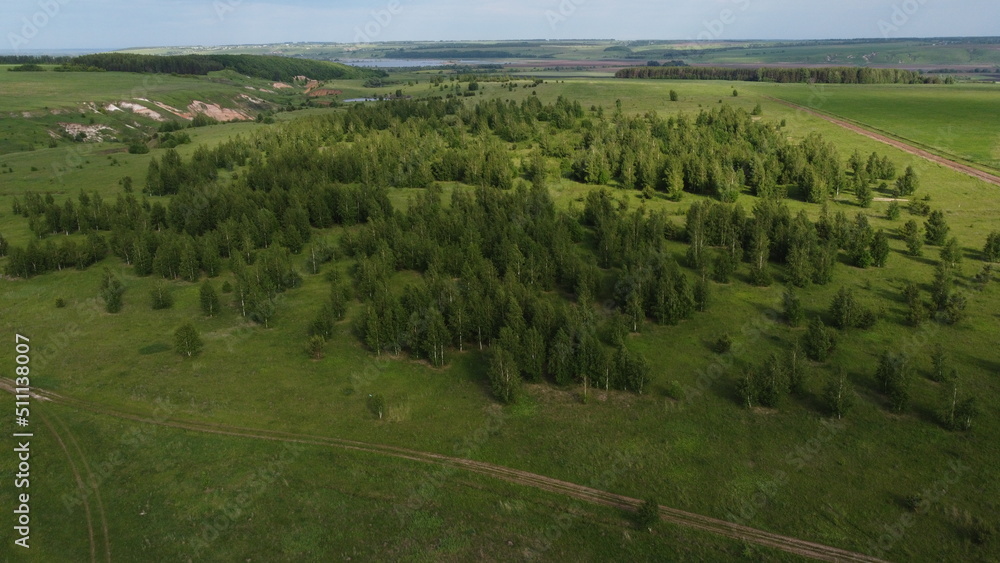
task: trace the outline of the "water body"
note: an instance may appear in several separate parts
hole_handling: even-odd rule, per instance
[[[458,65],[473,65],[490,64],[483,61],[469,60],[459,60],[421,59],[343,59],[338,61],[353,66],[375,68],[400,68],[423,67],[438,67]]]

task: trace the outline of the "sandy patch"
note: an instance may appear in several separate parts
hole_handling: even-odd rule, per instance
[[[142,105],[131,102],[123,101],[118,104],[122,109],[127,110],[139,115],[158,121],[165,121],[164,117],[159,113]]]
[[[73,123],[65,123],[61,122],[57,124],[68,134],[75,137],[81,133],[84,133],[86,142],[102,142],[104,139],[102,135],[102,131],[114,131],[111,128],[104,125],[85,125]]]
[[[104,109],[109,112],[124,111],[113,103],[110,103],[106,105]]]
[[[235,109],[223,108],[216,104],[210,104],[196,100],[188,105],[188,110],[193,113],[201,113],[206,115],[221,122],[229,121],[248,120],[252,118],[245,113]]]
[[[282,82],[276,82],[272,84],[272,87],[276,89],[281,89],[292,88],[294,87],[290,85]]]
[[[248,101],[253,104],[260,105],[267,105],[264,99],[258,98],[245,94],[241,94],[240,97]]]

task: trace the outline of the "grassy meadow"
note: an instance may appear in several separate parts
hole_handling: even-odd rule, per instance
[[[620,98],[624,112],[692,113],[724,103],[750,109],[760,102],[765,120],[786,121],[784,131],[795,140],[815,130],[837,145],[845,163],[854,149],[888,155],[900,171],[914,165],[932,207],[943,210],[966,255],[959,285],[969,290],[969,318],[957,326],[905,327],[902,282],[912,279],[928,290],[938,249],[927,246],[924,258],[909,258],[895,232],[910,216],[889,222],[884,201],[862,210],[846,192],[830,204],[831,211],[861,212],[893,238],[887,268],[862,270],[840,263],[833,283],[799,291],[810,317],[825,312],[839,287],[851,287],[880,317],[874,330],[840,332],[833,359],[809,368],[808,393],[773,410],[742,408],[735,390],[735,365],[786,352],[805,331],[781,322],[782,270],[772,265],[777,282],[769,288],[751,287],[742,264],[733,284],[713,284],[710,310],[672,328],[648,324],[627,345],[646,356],[653,367],[650,391],[642,395],[595,390],[582,402],[582,389],[533,384],[520,404],[502,408],[491,398],[486,377],[486,352],[448,350],[449,365],[441,370],[405,358],[373,357],[350,331],[356,303],[317,362],[305,355],[306,327],[329,288],[323,275],[304,275],[304,286],[281,296],[272,329],[250,324],[231,307],[209,319],[198,308],[198,283],[171,282],[175,303],[169,310],[152,311],[148,295],[155,279],[136,277],[114,257],[83,271],[61,271],[26,280],[0,279],[0,333],[33,338],[33,385],[127,412],[152,416],[157,405],[170,404],[171,418],[353,439],[453,455],[471,442],[469,457],[582,484],[601,482],[607,490],[804,539],[902,561],[988,561],[1000,558],[1000,537],[978,546],[968,536],[966,513],[1000,525],[1000,489],[996,444],[1000,442],[1000,356],[995,343],[1000,324],[1000,283],[974,288],[986,235],[1000,228],[1000,189],[845,130],[771,100],[770,96],[808,105],[806,87],[715,82],[621,81],[597,77],[561,80],[510,92],[490,82],[475,99],[539,96],[544,103],[562,96],[612,111]],[[99,489],[114,559],[326,561],[334,557],[358,560],[794,560],[788,556],[664,524],[651,533],[638,529],[619,511],[575,503],[563,497],[459,472],[439,478],[419,463],[313,446],[303,447],[262,486],[252,476],[281,460],[281,444],[155,427],[36,401],[33,412],[37,438],[33,495],[39,561],[80,557],[90,549],[80,507],[68,512],[61,499],[74,490],[71,464],[95,468],[121,450]],[[976,161],[998,164],[979,143],[991,134],[990,89],[975,87],[865,87],[835,89],[823,109]],[[10,213],[12,199],[28,190],[51,194],[60,202],[87,189],[113,201],[126,174],[142,185],[150,155],[128,155],[111,145],[86,145],[77,157],[66,147],[2,155],[0,163],[14,171],[0,176],[0,234],[18,246],[32,237],[25,220]],[[927,378],[934,343],[947,347],[967,392],[979,397],[980,415],[969,433],[948,432],[937,421],[941,388]],[[887,349],[908,352],[918,366],[911,407],[902,415],[890,414],[873,378],[878,354]],[[845,368],[858,400],[841,422],[829,420],[818,397],[837,366]],[[97,299],[102,266],[119,272],[126,286],[124,311],[109,316]],[[246,123],[191,129],[193,143],[177,149],[187,158],[196,146],[271,125]],[[172,331],[184,322],[194,322],[206,344],[200,356],[186,360],[172,351]],[[578,207],[591,187],[553,176],[549,184],[559,207]],[[424,73],[411,73],[385,89],[419,97],[434,94]],[[432,483],[430,499],[401,523],[392,509]],[[679,225],[696,196],[677,202],[657,197],[643,205],[670,212]],[[200,553],[195,539],[209,521],[221,522],[218,538]],[[906,496],[935,493],[927,511],[913,514],[905,506]],[[386,397],[386,416],[379,421],[366,407],[370,392]],[[569,512],[573,523],[542,549],[553,522]],[[719,356],[711,345],[726,333],[735,339],[732,353]],[[957,136],[935,146],[936,130],[953,123]],[[789,208],[818,217],[820,206],[789,200]],[[504,422],[484,438],[481,430],[499,411]],[[130,431],[147,436],[139,447],[122,443]],[[632,207],[642,204],[636,193],[614,192]],[[331,82],[326,87],[360,92],[359,84]],[[13,503],[10,487],[1,487],[0,507]],[[327,267],[348,273],[352,263],[344,259]],[[336,241],[345,231],[339,228],[317,234]],[[392,193],[393,204],[405,206],[408,192]],[[212,282],[217,289],[232,276],[227,270]],[[77,445],[63,452],[54,434]],[[743,194],[738,203],[751,210],[755,199]],[[4,472],[13,468],[10,455],[0,460]],[[515,147],[515,154],[528,154],[530,142]],[[235,502],[240,515],[221,517]],[[177,78],[177,97],[190,85]],[[671,88],[681,94],[679,102],[668,102]],[[852,107],[870,95],[871,106]],[[680,259],[686,247],[671,246]]]

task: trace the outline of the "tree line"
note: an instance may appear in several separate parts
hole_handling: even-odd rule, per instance
[[[241,74],[267,80],[290,81],[297,76],[307,76],[312,79],[321,80],[364,78],[374,76],[385,76],[382,71],[350,67],[342,64],[314,60],[264,55],[173,55],[169,56],[147,55],[114,52],[78,56],[63,62],[74,66],[99,68],[107,71],[199,75],[205,75],[212,71],[232,70]]]
[[[616,78],[631,79],[719,80],[758,82],[844,84],[941,84],[941,78],[934,76],[926,76],[918,72],[891,68],[845,67],[782,68],[770,67],[747,68],[705,67],[679,67],[648,66],[622,69],[616,72]]]

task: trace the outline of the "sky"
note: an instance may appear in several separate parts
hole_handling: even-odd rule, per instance
[[[822,39],[979,36],[1000,35],[1000,6],[996,0],[638,0],[616,2],[611,0],[348,0],[343,2],[316,0],[0,0],[0,51],[27,53],[48,50],[102,50],[132,47],[251,44],[293,42],[350,42],[426,40],[562,39],[678,40],[743,39]]]

